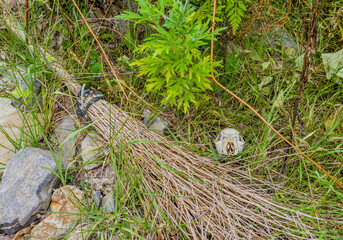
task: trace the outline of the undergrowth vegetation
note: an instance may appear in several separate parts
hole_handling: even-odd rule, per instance
[[[299,92],[299,80],[302,72],[304,47],[307,43],[305,26],[309,21],[314,1],[261,1],[222,0],[218,2],[215,32],[211,33],[213,2],[208,0],[190,1],[168,0],[150,1],[146,0],[122,1],[116,5],[111,1],[85,1],[77,2],[120,76],[134,91],[153,107],[153,111],[167,121],[170,126],[169,138],[181,145],[215,161],[230,165],[249,174],[251,178],[258,177],[274,184],[275,188],[269,190],[274,196],[275,201],[293,206],[295,210],[306,212],[310,216],[305,220],[315,227],[318,239],[343,239],[343,190],[308,161],[301,157],[284,142],[250,110],[211,81],[211,70],[221,84],[245,100],[282,134],[342,183],[343,179],[343,75],[339,75],[343,68],[333,69],[324,62],[323,54],[340,52],[343,45],[343,7],[340,0],[324,1],[318,10],[318,36],[309,76],[301,96],[296,125],[292,128],[291,113]],[[17,151],[24,146],[37,146],[53,149],[48,139],[53,129],[50,118],[53,114],[53,107],[58,96],[70,96],[61,79],[56,79],[53,73],[47,70],[45,59],[38,59],[31,55],[28,46],[41,47],[59,57],[70,72],[77,76],[76,81],[105,94],[108,100],[141,120],[144,109],[151,108],[125,90],[131,101],[126,101],[107,64],[98,46],[73,5],[69,0],[53,1],[31,1],[27,34],[34,40],[28,44],[18,42],[15,36],[0,28],[0,42],[1,58],[10,64],[7,68],[25,67],[28,75],[40,78],[44,84],[43,107],[43,121],[34,111],[32,117],[39,125],[38,130],[23,131],[23,139],[12,139]],[[146,238],[151,232],[158,233],[167,227],[152,228],[155,219],[144,201],[155,193],[146,192],[143,199],[140,194],[146,190],[140,183],[140,173],[124,166],[126,161],[136,161],[133,157],[111,152],[106,161],[114,171],[116,214],[103,213],[90,204],[84,206],[82,214],[89,237],[95,231],[101,239],[110,239],[114,236],[122,238]],[[241,131],[246,143],[245,150],[236,157],[228,157],[216,154],[213,142],[218,132],[227,127],[231,127]],[[92,190],[88,183],[83,182],[79,175],[80,166],[75,169],[56,173],[65,184],[73,184],[82,187],[88,197],[92,198]],[[35,91],[23,93],[15,80],[8,86],[12,93],[0,95],[13,99],[20,99]],[[210,58],[210,39],[215,39],[213,65]],[[343,57],[333,56],[338,66],[342,66]],[[332,77],[328,77],[327,72],[331,70]],[[326,222],[315,220],[323,217]],[[20,102],[30,108],[29,103]],[[39,135],[45,136],[40,141]]]
[[[209,52],[205,55],[199,48],[208,45],[209,40],[213,39],[212,35],[218,35],[221,29],[218,29],[212,33],[209,27],[209,20],[204,25],[198,18],[194,18],[195,7],[189,4],[176,1],[169,1],[159,0],[155,6],[146,1],[137,1],[140,7],[139,11],[140,15],[133,12],[126,12],[118,17],[126,19],[131,19],[136,20],[136,24],[146,24],[152,28],[155,32],[140,45],[135,51],[145,54],[145,58],[136,59],[130,66],[139,66],[139,76],[147,75],[149,78],[145,87],[147,91],[160,92],[165,97],[161,102],[173,106],[177,104],[178,108],[183,107],[186,113],[191,103],[194,107],[199,105],[199,99],[204,98],[208,100],[208,97],[202,92],[212,89],[210,82],[211,73],[215,68],[221,66],[219,62],[211,63]],[[165,11],[168,6],[170,9],[166,15]],[[164,23],[160,26],[161,18]],[[161,91],[166,88],[165,92]]]

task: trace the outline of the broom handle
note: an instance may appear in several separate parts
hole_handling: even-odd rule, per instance
[[[50,70],[54,72],[58,78],[63,79],[62,81],[68,86],[73,95],[77,96],[77,95],[81,89],[81,85],[74,81],[70,80],[73,76],[67,71],[64,68],[58,61],[58,60],[42,48],[41,47],[37,47],[40,54],[46,61]],[[23,43],[26,39],[30,43],[32,42],[30,36],[27,36],[23,28],[19,23],[17,19],[10,13],[9,6],[11,3],[11,1],[6,2],[8,3],[3,4],[3,9],[4,19],[7,25],[6,27],[11,30],[11,32],[15,34]],[[27,45],[27,46],[32,54],[36,54],[36,52],[33,45]]]

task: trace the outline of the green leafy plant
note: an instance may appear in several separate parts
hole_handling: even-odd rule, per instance
[[[247,9],[247,3],[249,3],[252,1],[250,0],[244,0],[246,1],[240,0],[228,0],[227,3],[226,8],[224,12],[226,13],[229,18],[229,22],[232,28],[233,34],[235,34],[238,28],[240,23],[241,23],[242,19],[245,15],[245,13]]]
[[[211,75],[211,70],[215,72],[215,68],[221,65],[218,61],[211,64],[210,54],[206,53],[205,48],[213,38],[212,35],[217,35],[223,28],[218,29],[212,34],[208,23],[202,23],[195,18],[195,7],[188,3],[183,3],[177,0],[158,0],[155,5],[151,4],[148,0],[138,0],[139,9],[137,13],[127,11],[118,17],[120,18],[136,20],[136,24],[146,23],[150,25],[154,32],[135,50],[146,55],[145,57],[135,60],[131,65],[139,67],[139,76],[144,75],[148,77],[146,88],[149,91],[165,91],[161,94],[166,97],[161,102],[165,104],[178,105],[178,108],[183,107],[186,112],[192,102],[195,106],[199,105],[199,100],[208,97],[204,94],[204,90],[211,89],[210,79]]]
[[[227,18],[232,30],[233,34],[235,34],[242,20],[246,15],[247,8],[251,0],[218,0],[217,2],[215,19],[216,23],[222,22]],[[191,0],[191,3],[193,3],[197,6],[199,6],[199,10],[195,14],[197,19],[204,21],[209,20],[207,19],[212,19],[213,9],[213,0]]]
[[[195,6],[196,6],[198,10],[194,13],[195,19],[197,19],[197,21],[208,22],[209,19],[212,20],[213,14],[213,0],[191,0],[190,2]],[[216,23],[223,22],[227,17],[224,11],[226,9],[225,5],[227,4],[222,4],[222,0],[218,0],[220,1],[217,1],[216,12],[215,21]]]

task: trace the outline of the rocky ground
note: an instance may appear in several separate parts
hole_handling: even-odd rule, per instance
[[[0,204],[1,208],[0,221],[0,238],[18,239],[22,236],[34,239],[45,239],[60,238],[68,234],[68,239],[81,239],[82,229],[77,228],[71,233],[67,230],[78,224],[80,210],[85,204],[83,191],[75,186],[61,186],[61,180],[56,173],[60,171],[78,169],[81,173],[84,181],[92,185],[93,193],[88,199],[94,200],[90,204],[95,204],[97,208],[110,212],[114,212],[114,193],[115,185],[111,171],[106,162],[109,147],[97,133],[88,131],[79,131],[81,124],[76,115],[69,115],[68,106],[64,106],[62,111],[58,111],[53,115],[56,125],[49,139],[55,147],[53,151],[32,147],[25,147],[16,152],[11,139],[19,139],[21,134],[26,131],[27,122],[23,121],[30,112],[20,110],[11,104],[11,99],[1,98],[0,119],[3,130],[0,136],[0,142],[2,146],[0,156],[4,170],[0,185]],[[162,131],[167,127],[166,123],[159,118],[149,119],[151,115],[148,111],[143,123],[150,124],[152,130]],[[69,104],[69,110],[73,107]]]

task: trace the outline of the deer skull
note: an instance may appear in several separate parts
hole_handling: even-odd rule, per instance
[[[221,131],[217,137],[214,142],[217,150],[218,154],[222,154],[230,156],[234,156],[243,151],[243,148],[245,143],[241,134],[236,130],[232,128],[226,128]]]

